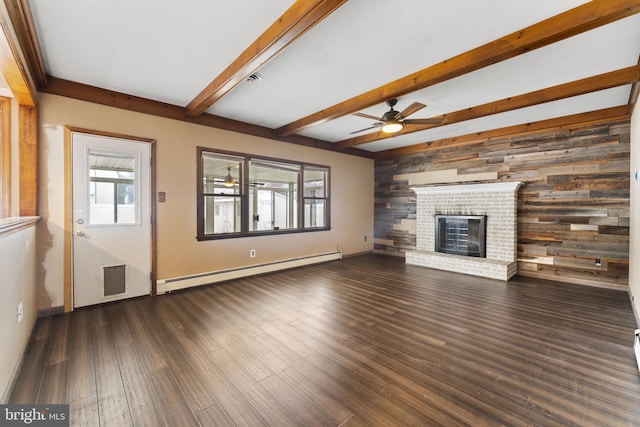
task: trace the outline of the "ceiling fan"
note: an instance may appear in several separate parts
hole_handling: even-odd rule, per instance
[[[231,167],[227,167],[227,170],[228,172],[224,179],[224,186],[229,187],[233,187],[236,183],[230,172],[231,171]]]
[[[226,187],[232,187],[238,184],[238,183],[231,174],[231,167],[227,167],[227,174],[224,179],[213,179],[213,181],[209,180],[210,179],[205,179],[205,183],[213,182],[216,183],[222,183]],[[251,186],[261,186],[265,185],[265,183],[253,181],[248,184]]]
[[[398,112],[393,108],[397,103],[397,99],[393,98],[385,102],[391,108],[379,118],[362,113],[353,113],[357,116],[377,120],[369,127],[349,133],[354,134],[381,127],[381,131],[387,133],[396,133],[403,129],[404,125],[415,125],[438,124],[443,120],[439,118],[407,119],[407,117],[425,107],[426,105],[418,102],[414,102],[402,111]]]

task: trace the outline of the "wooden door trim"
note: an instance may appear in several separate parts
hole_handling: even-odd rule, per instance
[[[71,137],[72,133],[82,133],[92,135],[123,139],[151,144],[150,149],[150,194],[151,256],[151,270],[150,274],[151,286],[151,295],[155,296],[157,292],[157,253],[156,194],[156,139],[146,138],[69,126],[65,126],[64,145],[64,204],[65,208],[64,219],[64,312],[73,311],[73,275],[72,236],[73,229],[72,222],[72,179],[71,175],[72,157]]]

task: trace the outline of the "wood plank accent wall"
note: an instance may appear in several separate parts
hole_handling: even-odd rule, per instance
[[[630,171],[630,129],[628,120],[573,130],[562,130],[494,140],[456,148],[437,147],[418,154],[378,161],[375,168],[376,190],[374,252],[403,257],[406,250],[415,248],[415,195],[410,188],[417,184],[411,177],[433,177],[428,183],[452,184],[467,181],[464,177],[473,174],[496,174],[498,181],[522,181],[518,204],[518,274],[576,283],[625,289],[628,283],[628,266]],[[455,177],[447,179],[438,181],[438,177]]]

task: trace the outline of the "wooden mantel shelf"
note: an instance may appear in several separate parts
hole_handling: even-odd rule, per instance
[[[511,182],[478,183],[461,184],[459,185],[442,185],[424,186],[410,187],[417,194],[449,193],[476,191],[494,192],[503,191],[516,191],[523,183],[519,181],[515,181]]]

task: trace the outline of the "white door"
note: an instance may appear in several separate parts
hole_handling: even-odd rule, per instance
[[[151,288],[151,234],[150,211],[151,182],[150,163],[150,143],[74,132],[71,137],[72,148],[73,258],[73,293],[74,307],[79,307],[150,294]]]

